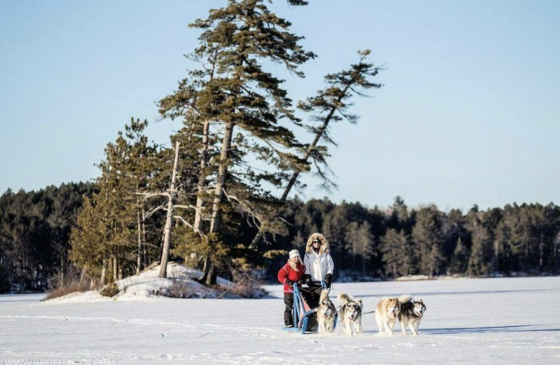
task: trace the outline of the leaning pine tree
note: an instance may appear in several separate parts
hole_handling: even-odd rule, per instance
[[[301,159],[305,164],[299,166],[307,166],[306,164],[312,162],[316,168],[316,172],[323,182],[322,187],[328,190],[335,185],[330,176],[330,169],[326,160],[328,153],[326,145],[320,145],[321,141],[336,145],[329,132],[333,123],[346,120],[353,124],[357,122],[359,116],[349,113],[348,108],[353,105],[350,101],[354,95],[365,96],[365,92],[373,88],[381,88],[382,84],[372,82],[372,78],[378,75],[380,68],[367,61],[370,50],[358,51],[360,57],[359,62],[340,72],[326,75],[325,80],[327,87],[319,91],[317,95],[299,103],[298,108],[307,113],[312,113],[312,120],[318,124],[305,126],[313,137],[313,141],[303,149]],[[301,173],[307,170],[295,169],[291,175],[280,199],[281,203],[286,201],[292,189],[296,186]],[[267,225],[263,224],[250,246],[256,247],[266,232]]]
[[[200,142],[204,153],[206,144],[215,140],[219,153],[211,162],[202,152],[200,162],[201,172],[196,208],[197,216],[207,210],[208,224],[205,228],[199,215],[195,229],[206,231],[201,233],[208,244],[202,281],[209,285],[215,284],[217,272],[213,260],[213,247],[219,247],[223,242],[223,227],[222,216],[227,206],[235,205],[254,218],[257,224],[263,220],[258,212],[265,204],[256,204],[271,201],[271,196],[263,184],[281,186],[287,177],[285,170],[305,170],[306,166],[293,152],[302,147],[286,124],[301,123],[294,115],[291,102],[282,86],[283,81],[263,69],[263,63],[270,61],[282,64],[296,75],[303,77],[297,66],[314,57],[313,53],[305,51],[299,43],[302,38],[289,32],[290,23],[271,12],[262,0],[250,0],[236,1],[230,0],[227,7],[211,11],[207,19],[195,21],[191,26],[202,30],[201,43],[195,52],[196,59],[211,72],[192,73],[181,89],[189,91],[189,95],[184,94],[183,102],[170,103],[172,109],[179,107],[190,118],[184,118],[185,123],[198,123],[203,126]],[[250,167],[255,160],[264,162],[266,166],[262,171]],[[207,199],[206,191],[211,193]]]

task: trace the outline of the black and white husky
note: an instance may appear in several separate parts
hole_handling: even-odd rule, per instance
[[[321,334],[333,332],[334,328],[334,324],[336,312],[336,307],[329,298],[328,293],[329,295],[329,290],[323,290],[320,297],[319,306],[317,310],[318,331],[320,335]]]
[[[341,305],[339,312],[339,315],[343,324],[343,329],[345,334],[349,336],[353,336],[353,334],[357,334],[362,332],[362,327],[361,323],[363,306],[362,300],[355,300],[344,293],[340,293],[338,297],[338,301]],[[354,329],[352,331],[352,324]]]
[[[419,335],[418,334],[418,327],[425,311],[426,311],[426,307],[421,299],[419,300],[415,300],[409,296],[403,296],[398,299],[401,304],[401,310],[398,316],[399,322],[400,322],[403,335],[406,335],[406,327],[407,325],[415,336]]]

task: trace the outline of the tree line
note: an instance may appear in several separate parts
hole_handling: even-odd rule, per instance
[[[15,192],[9,189],[0,196],[0,292],[32,290],[45,290],[47,286],[47,280],[57,273],[63,274],[70,264],[68,256],[70,245],[69,240],[71,229],[75,226],[77,217],[81,209],[84,196],[91,196],[95,189],[94,185],[90,183],[68,183],[58,187],[52,186],[36,191],[26,192],[22,190]]]
[[[414,275],[436,276],[441,275],[459,275],[472,277],[556,274],[560,273],[560,207],[553,204],[509,204],[502,208],[479,209],[476,205],[465,213],[455,208],[445,213],[433,205],[409,209],[402,198],[396,197],[393,205],[387,209],[369,208],[359,203],[345,203],[335,204],[326,199],[303,202],[296,199],[290,203],[292,214],[288,215],[290,224],[290,234],[281,238],[285,249],[296,248],[302,250],[309,235],[314,232],[322,232],[329,241],[339,277],[357,280],[376,278],[388,279]]]
[[[264,273],[269,281],[274,282],[277,270],[285,261],[285,253],[294,247],[303,252],[308,235],[321,231],[329,241],[336,267],[335,280],[358,280],[391,279],[412,275],[427,275],[498,276],[558,274],[560,270],[560,207],[555,205],[525,204],[480,210],[475,206],[465,213],[455,208],[445,213],[433,205],[409,209],[402,199],[397,197],[393,205],[384,209],[346,202],[336,204],[327,199],[312,199],[305,202],[296,197],[283,206],[279,213],[285,220],[286,231],[266,238],[268,249],[265,254],[248,249],[256,230],[248,224],[241,224],[224,246],[232,256],[231,261],[225,260],[221,274],[231,279],[241,272]],[[93,183],[71,183],[29,192],[7,190],[0,198],[0,292],[47,289],[48,278],[54,275],[63,275],[75,265],[80,267],[80,261],[71,262],[71,231],[87,214],[88,204],[101,191]],[[163,235],[162,212],[159,217],[151,216],[145,223],[139,240],[131,219],[123,246],[110,246],[110,250],[120,256],[120,267],[115,278],[131,275],[161,258]],[[184,261],[193,266],[203,264],[184,238],[185,231],[177,230],[171,259]],[[99,277],[103,268],[102,258],[91,257],[92,268],[81,266],[83,274],[96,268]],[[104,248],[100,237],[93,237],[92,245],[98,245],[97,250]],[[114,263],[107,263],[105,270],[111,271]]]

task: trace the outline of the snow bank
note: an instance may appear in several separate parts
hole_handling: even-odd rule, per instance
[[[192,269],[176,263],[170,262],[167,267],[167,278],[159,278],[160,265],[136,275],[123,279],[116,282],[120,292],[113,298],[118,300],[127,299],[134,299],[158,296],[169,296],[169,291],[174,284],[180,283],[182,288],[189,291],[189,296],[203,298],[212,297],[216,297],[220,294],[198,283],[193,279],[201,277],[204,274],[198,270]],[[217,278],[217,285],[228,288],[233,286],[233,283],[222,278]]]
[[[116,283],[120,290],[128,290],[131,286],[160,280],[166,280],[159,278],[160,265],[144,271],[139,274],[117,281]],[[195,278],[200,278],[203,274],[201,271],[189,268],[174,262],[169,262],[167,268],[167,279],[182,279],[191,281]],[[234,285],[233,283],[218,276],[217,283],[220,286],[230,287]]]
[[[167,268],[167,278],[159,278],[160,265],[153,267],[138,274],[115,282],[120,292],[112,298],[103,296],[96,290],[78,293],[73,293],[57,298],[48,301],[48,303],[72,303],[101,302],[114,300],[127,301],[144,301],[169,296],[193,297],[202,298],[218,298],[223,292],[210,289],[198,283],[193,279],[201,277],[203,273],[198,270],[192,269],[170,261]],[[234,287],[234,283],[222,278],[217,278],[217,285],[225,289]],[[176,293],[180,289],[185,293]]]

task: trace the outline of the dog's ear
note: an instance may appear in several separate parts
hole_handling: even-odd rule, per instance
[[[418,301],[419,303],[423,303],[423,299],[419,299]]]
[[[357,299],[357,303],[358,303],[360,307],[363,307],[362,300],[363,299],[359,299],[358,301]]]

